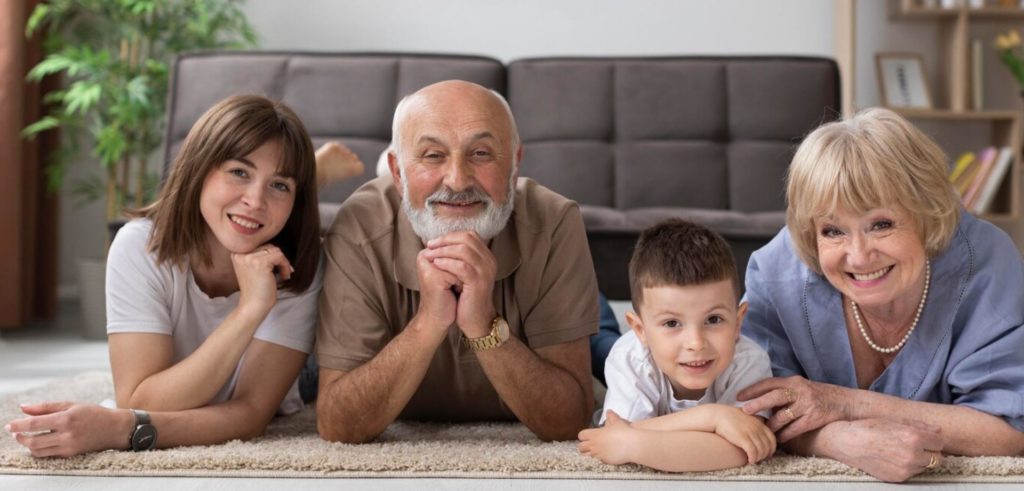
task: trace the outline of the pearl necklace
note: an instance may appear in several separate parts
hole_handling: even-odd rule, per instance
[[[930,261],[926,261],[925,282],[923,293],[912,323],[909,329],[900,341],[896,345],[886,348],[881,347],[872,340],[867,331],[861,318],[858,306],[852,299],[850,302],[852,312],[858,328],[863,337],[871,348],[881,353],[887,354],[895,352],[901,349],[905,344],[915,329],[927,299],[930,282]]]

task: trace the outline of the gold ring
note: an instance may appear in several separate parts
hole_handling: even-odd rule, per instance
[[[796,398],[791,389],[787,388],[784,391],[785,399],[786,397],[787,402],[792,403],[796,402]]]
[[[931,453],[929,463],[923,468],[927,469],[931,469],[937,467],[939,463],[939,460],[936,454],[937,453]]]
[[[781,411],[786,415],[790,422],[796,419],[796,417],[793,413],[792,411],[788,406]]]

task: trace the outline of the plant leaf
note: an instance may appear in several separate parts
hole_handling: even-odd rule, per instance
[[[102,94],[102,87],[99,83],[79,80],[73,83],[65,94],[63,99],[65,104],[65,113],[70,115],[77,113],[81,115],[87,112],[99,101]]]
[[[41,80],[45,76],[63,71],[69,69],[75,62],[62,53],[58,53],[49,55],[32,68],[26,77],[26,80],[34,82]]]
[[[43,3],[39,3],[33,10],[26,24],[26,29],[25,34],[27,38],[31,38],[36,31],[44,21],[50,12],[50,5]]]
[[[59,119],[53,116],[48,115],[29,125],[22,130],[21,135],[24,138],[32,140],[38,133],[58,127],[61,123]]]

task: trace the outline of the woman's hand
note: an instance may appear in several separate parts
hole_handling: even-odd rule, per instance
[[[231,258],[240,291],[239,308],[246,309],[261,319],[267,315],[275,303],[277,298],[278,284],[289,279],[294,270],[289,261],[277,246],[266,244],[247,254],[232,254]]]
[[[29,417],[13,420],[5,426],[5,430],[11,432],[19,443],[29,449],[33,457],[67,457],[99,450],[128,448],[130,435],[133,429],[134,417],[129,409],[110,409],[90,404],[78,404],[70,402],[45,402],[45,403],[21,405],[21,410]]]
[[[748,387],[737,394],[740,401],[749,401],[743,407],[743,411],[752,415],[768,409],[774,410],[774,414],[767,422],[768,427],[777,434],[778,441],[784,443],[804,433],[818,429],[832,422],[850,419],[848,403],[856,395],[854,390],[829,384],[809,381],[803,377],[794,376],[785,378],[772,378],[763,380]]]
[[[875,418],[831,424],[818,435],[826,440],[832,456],[845,464],[855,467],[880,480],[891,482],[902,482],[928,469],[941,465],[944,442],[939,427],[913,420],[897,421],[880,418]]]

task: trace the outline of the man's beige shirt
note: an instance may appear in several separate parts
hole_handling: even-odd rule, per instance
[[[343,204],[325,239],[326,268],[321,296],[316,348],[319,364],[325,368],[352,371],[371,359],[405,328],[417,311],[420,298],[416,259],[423,245],[401,208],[400,195],[389,175],[364,184]],[[578,205],[527,178],[518,179],[514,210],[507,226],[491,241],[490,248],[498,264],[493,296],[496,310],[509,322],[511,334],[533,349],[576,340],[598,331],[597,282]],[[515,416],[501,400],[484,373],[474,352],[460,344],[460,331],[453,325],[446,340],[439,346],[421,384],[399,417],[403,419],[444,421],[515,420]],[[544,387],[545,380],[532,380],[539,386]]]

